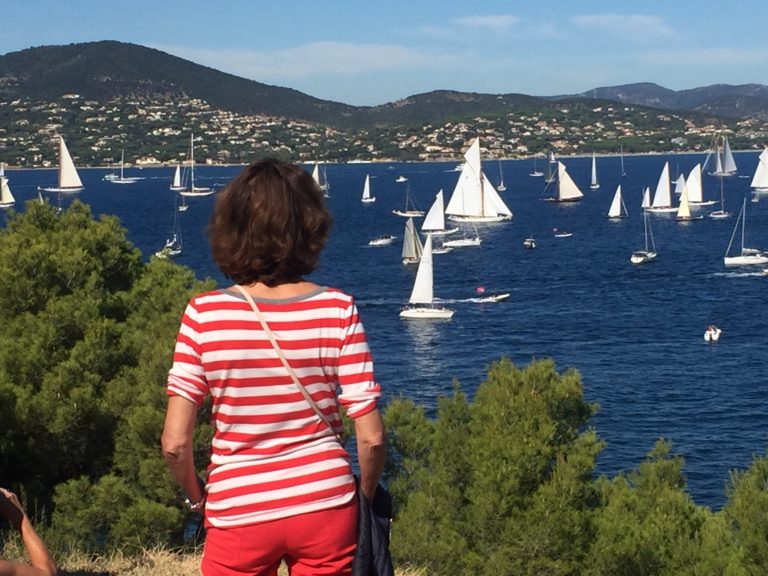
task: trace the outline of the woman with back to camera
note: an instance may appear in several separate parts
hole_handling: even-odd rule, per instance
[[[385,458],[384,428],[377,404],[381,391],[374,379],[371,355],[353,298],[337,289],[320,286],[304,279],[315,267],[332,223],[321,192],[308,173],[294,165],[270,159],[253,162],[218,195],[208,231],[213,257],[220,269],[237,286],[198,295],[187,304],[177,339],[173,364],[168,377],[168,404],[161,446],[172,474],[186,494],[189,508],[205,512],[206,539],[201,568],[203,575],[274,575],[283,559],[292,575],[349,575],[356,544],[357,512],[356,489],[349,455],[335,436],[343,429],[338,407],[339,402],[354,421],[362,492],[370,502],[381,475]],[[207,482],[203,489],[193,461],[193,434],[197,411],[209,394],[212,399],[213,436]],[[293,372],[326,418],[324,422],[301,393],[289,372]],[[251,296],[264,318],[265,328],[241,289]],[[289,368],[279,358],[283,353]],[[270,343],[269,331],[277,343]]]

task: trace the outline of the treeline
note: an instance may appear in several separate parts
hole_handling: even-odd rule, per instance
[[[724,506],[718,513],[695,504],[687,493],[683,458],[673,454],[670,443],[659,441],[636,470],[610,478],[595,475],[595,462],[604,444],[588,424],[597,407],[585,402],[578,372],[559,373],[551,360],[538,361],[521,370],[504,359],[492,366],[471,402],[456,384],[453,396],[440,399],[437,417],[431,419],[414,403],[398,398],[384,410],[392,450],[386,478],[398,505],[391,543],[397,565],[426,568],[428,574],[473,575],[762,575],[768,572],[768,459],[757,457],[747,470],[733,473]],[[181,313],[189,296],[213,285],[196,279],[191,271],[164,260],[144,262],[115,217],[94,218],[88,207],[76,201],[60,215],[53,206],[29,202],[24,214],[10,213],[0,239],[0,484],[19,491],[59,555],[74,550],[99,553],[184,545],[190,520],[182,504],[182,496],[168,475],[158,447],[165,406],[165,380]],[[197,428],[197,462],[205,465],[210,431],[205,412]]]

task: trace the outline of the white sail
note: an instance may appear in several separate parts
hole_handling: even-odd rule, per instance
[[[5,175],[4,167],[4,163],[0,163],[0,177],[4,177]]]
[[[650,190],[647,186],[644,190],[642,203],[641,206],[643,209],[651,207]]]
[[[759,157],[757,166],[751,183],[751,187],[759,191],[768,191],[768,147],[766,147],[760,155]]]
[[[15,199],[11,191],[8,183],[8,179],[4,175],[0,175],[0,208],[8,208],[15,205]]]
[[[676,218],[679,220],[684,220],[691,219],[691,214],[689,202],[687,186],[683,177],[682,190],[680,196],[679,204]]]
[[[607,216],[610,218],[622,218],[627,216],[626,206],[624,205],[621,188],[621,185],[618,185],[615,193],[610,207]]]
[[[478,136],[464,155],[465,160],[457,183],[445,212],[456,220],[462,220],[476,222],[492,222],[510,219],[513,215],[482,171],[480,152],[480,140]]]
[[[184,188],[182,184],[181,173],[181,168],[180,164],[177,164],[174,174],[172,184],[170,189],[176,191],[181,190]]]
[[[727,134],[724,138],[723,149],[723,155],[722,166],[724,174],[734,174],[737,172],[737,168],[734,157],[731,150],[728,139]]]
[[[58,188],[62,190],[69,190],[74,191],[82,189],[83,186],[64,140],[60,135],[59,140],[59,171]]]
[[[685,178],[683,174],[679,174],[677,179],[675,182],[674,195],[679,196],[682,192],[686,184]]]
[[[445,229],[444,206],[443,192],[441,188],[437,194],[435,199],[423,222],[421,229],[425,232],[440,231]]]
[[[551,150],[548,155],[547,168],[545,182],[550,183],[554,182],[557,172],[556,167],[557,161],[555,158],[554,154]]]
[[[558,190],[557,200],[562,202],[580,200],[583,196],[583,194],[575,183],[570,177],[564,164],[558,161],[557,164]]]
[[[688,175],[685,184],[688,194],[688,201],[693,204],[700,204],[704,202],[703,197],[702,172],[701,164],[697,163]]]
[[[422,255],[419,264],[412,292],[408,302],[411,304],[432,304],[433,300],[433,271],[432,240],[431,235],[428,235],[423,247]]]
[[[371,196],[370,189],[370,176],[366,174],[361,201],[367,203],[375,202],[376,198]]]
[[[600,187],[597,176],[596,159],[595,155],[593,152],[592,159],[591,176],[591,180],[590,189],[597,189]]]
[[[664,167],[658,180],[651,208],[665,208],[671,206],[671,189],[669,175],[669,163],[665,162]]]
[[[418,262],[422,255],[423,251],[423,247],[420,239],[415,229],[412,218],[408,218],[406,222],[404,236],[402,252],[401,254],[404,264],[413,263]]]

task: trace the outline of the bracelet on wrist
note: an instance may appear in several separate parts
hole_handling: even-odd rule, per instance
[[[200,512],[203,510],[205,503],[205,498],[204,496],[197,502],[193,502],[188,498],[185,499],[185,503],[188,509],[193,512]]]

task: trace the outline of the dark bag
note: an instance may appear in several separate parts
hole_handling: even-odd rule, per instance
[[[358,514],[358,541],[352,568],[352,576],[395,576],[389,548],[389,541],[392,512],[392,501],[389,493],[380,483],[377,487],[372,504],[367,502],[360,488],[358,478],[357,482]]]

